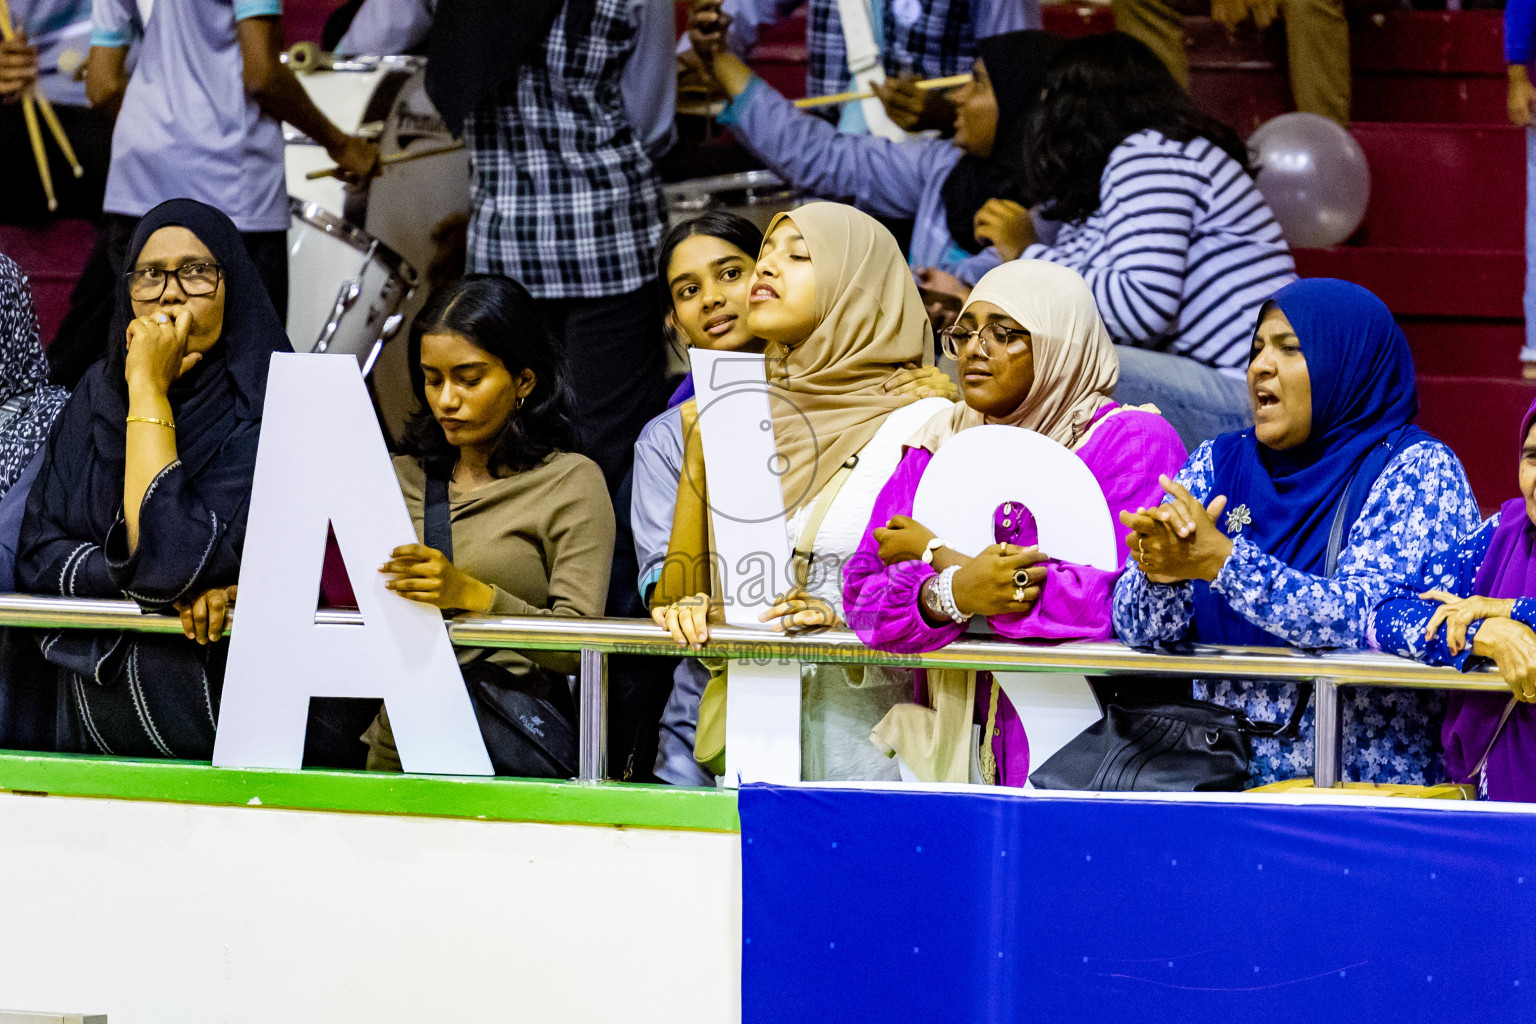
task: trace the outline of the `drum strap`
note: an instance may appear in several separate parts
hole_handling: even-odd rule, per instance
[[[875,38],[872,12],[868,0],[837,0],[849,70],[856,90],[867,91],[872,85],[884,83],[884,71],[881,59],[881,52]],[[894,141],[907,141],[908,135],[889,119],[878,97],[861,100],[861,109],[871,134]]]

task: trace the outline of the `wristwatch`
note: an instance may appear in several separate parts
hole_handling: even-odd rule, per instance
[[[934,537],[927,544],[921,556],[921,561],[925,564],[932,565],[934,554],[940,548],[947,546],[946,542],[940,538]]]

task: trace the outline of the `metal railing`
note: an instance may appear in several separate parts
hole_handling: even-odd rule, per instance
[[[695,653],[724,658],[1018,672],[1071,672],[1089,675],[1131,675],[1309,681],[1315,684],[1314,782],[1320,788],[1332,788],[1341,782],[1342,714],[1339,686],[1358,685],[1473,691],[1502,691],[1506,686],[1494,672],[1461,673],[1382,654],[1358,651],[1311,653],[1290,649],[1201,646],[1173,652],[1132,649],[1116,642],[1071,642],[1037,645],[969,639],[923,654],[895,654],[868,649],[851,631],[830,631],[806,637],[787,637],[739,627],[711,626],[711,640],[701,653],[684,650],[649,621],[628,619],[522,618],[464,615],[447,622],[452,644],[476,648],[579,651],[579,782],[598,783],[606,776],[607,655],[628,654],[675,657]],[[180,635],[179,618],[144,613],[133,602],[0,594],[0,626],[106,629]],[[362,625],[360,612],[323,610],[315,615],[318,625]]]

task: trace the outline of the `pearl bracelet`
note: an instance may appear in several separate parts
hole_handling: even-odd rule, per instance
[[[952,566],[945,569],[937,576],[937,596],[941,611],[957,624],[968,624],[970,616],[960,611],[955,602],[953,595],[953,579],[959,570],[960,566]]]

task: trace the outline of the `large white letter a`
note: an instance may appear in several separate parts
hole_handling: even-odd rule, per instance
[[[280,354],[272,358],[239,583],[240,588],[212,763],[226,767],[300,768],[310,697],[376,697],[385,700],[404,769],[411,772],[487,775],[494,773],[439,612],[388,592],[377,569],[394,547],[417,541],[355,359],[349,356]],[[365,622],[363,626],[316,626],[314,616],[328,523],[333,527]]]

